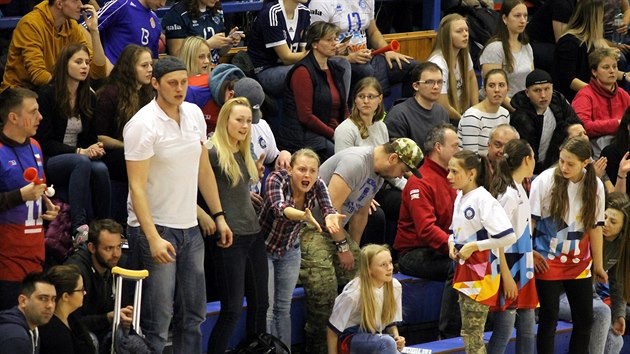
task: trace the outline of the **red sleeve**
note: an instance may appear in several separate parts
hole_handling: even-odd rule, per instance
[[[597,101],[591,96],[595,94],[588,87],[586,87],[580,90],[571,103],[576,113],[583,123],[589,138],[593,138],[607,135],[611,135],[615,133],[619,125],[617,119],[598,119],[595,113],[595,109],[606,109],[603,107],[597,107]]]
[[[313,88],[311,79],[307,69],[303,66],[296,69],[293,73],[290,84],[292,90],[294,94],[296,104],[298,121],[312,131],[333,140],[334,129],[328,126],[312,113],[313,101]]]
[[[410,214],[413,219],[416,235],[423,240],[423,243],[436,250],[445,254],[448,254],[448,234],[438,226],[436,224],[436,211],[434,205],[440,201],[434,199],[434,193],[431,193],[430,188],[425,183],[421,183],[419,179],[412,178],[407,184],[405,189],[405,193],[413,192],[413,190],[418,190],[418,198],[410,198],[409,203]],[[413,183],[410,187],[408,183]]]

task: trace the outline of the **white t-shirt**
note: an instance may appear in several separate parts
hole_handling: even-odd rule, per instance
[[[538,230],[535,240],[536,250],[546,258],[552,260],[559,256],[561,263],[579,263],[581,258],[579,244],[585,231],[585,227],[582,222],[581,210],[583,205],[581,196],[584,178],[576,183],[568,181],[567,191],[569,204],[568,211],[563,218],[564,224],[559,226],[552,220],[550,212],[551,194],[554,183],[554,174],[557,167],[553,167],[544,171],[533,180],[530,195],[532,217],[537,220],[536,230]],[[597,200],[591,201],[596,204],[596,225],[604,225],[605,195],[603,184],[597,177]]]
[[[359,326],[361,322],[360,295],[361,282],[359,278],[353,278],[344,288],[341,294],[336,298],[332,313],[329,319],[329,325],[333,326],[340,334],[344,330],[355,326]],[[380,323],[383,300],[383,291],[384,287],[374,289],[376,303],[375,314],[377,331],[382,333],[389,324],[384,324]],[[397,307],[393,322],[402,322],[402,287],[399,281],[394,278],[393,281],[394,295]]]
[[[521,254],[522,258],[519,262],[521,267],[517,267],[528,280],[534,278],[534,263],[532,249],[531,231],[530,224],[531,212],[530,203],[526,193],[522,185],[516,182],[516,189],[510,187],[502,194],[497,197],[497,199],[505,211],[512,224],[516,237],[516,242],[504,248],[505,253]],[[498,257],[500,256],[496,249],[492,251]]]
[[[125,159],[131,161],[141,161],[150,159],[146,192],[148,202],[154,224],[168,227],[182,229],[197,226],[196,208],[198,184],[198,174],[202,143],[206,141],[206,125],[202,111],[197,105],[184,101],[180,107],[180,124],[167,116],[154,99],[135,114],[126,125],[123,132],[124,140]],[[128,225],[135,227],[140,226],[134,211],[131,196],[128,197]]]
[[[514,233],[512,225],[503,208],[495,198],[483,187],[479,187],[464,195],[459,190],[454,205],[453,218],[451,228],[453,242],[458,246],[462,246],[470,242],[477,242],[478,250],[482,251],[505,246],[513,241],[505,237]]]
[[[258,124],[251,124],[251,150],[255,162],[263,152],[265,154],[264,165],[272,164],[280,152],[277,147],[274,135],[269,125],[265,120],[261,119]],[[258,193],[261,191],[261,181],[258,181],[258,183],[250,187],[251,191]]]
[[[448,67],[445,59],[441,53],[436,53],[427,60],[434,63],[442,70],[444,85],[443,83],[441,94],[447,94],[449,85],[448,77],[449,73]],[[462,94],[463,80],[467,78],[467,73],[462,73],[459,67],[459,63],[460,62],[456,61],[455,68],[455,78],[457,86],[457,95],[459,98]],[[469,70],[473,70],[473,62],[471,57],[469,53],[468,58],[468,66]]]
[[[311,12],[311,24],[317,21],[322,21],[336,24],[340,29],[339,41],[349,35],[353,36],[349,43],[349,50],[354,51],[368,48],[366,30],[375,18],[374,13],[375,4],[373,0],[312,0],[309,5]]]
[[[501,106],[496,113],[483,112],[476,107],[471,107],[463,113],[458,129],[458,136],[460,140],[460,146],[462,149],[475,151],[481,154],[487,154],[489,137],[492,130],[497,126],[503,124],[509,124],[510,120],[509,112]]]
[[[543,124],[541,136],[539,145],[538,154],[538,162],[545,162],[547,152],[554,132],[556,127],[556,122],[555,117],[553,113],[548,106],[543,115]]]
[[[512,53],[513,59],[513,72],[508,73],[509,86],[508,97],[512,97],[516,93],[525,89],[526,76],[534,69],[534,60],[531,45],[527,44],[528,45],[522,45],[520,51]],[[480,65],[489,64],[501,64],[504,70],[506,69],[505,51],[504,53],[501,41],[495,41],[487,45],[479,59]]]

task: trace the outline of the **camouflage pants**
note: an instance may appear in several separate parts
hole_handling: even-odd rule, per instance
[[[477,302],[471,299],[467,296],[459,292],[459,302],[462,321],[461,336],[464,342],[465,350],[466,354],[486,354],[486,350],[483,338],[484,328],[489,309],[489,307],[483,304]]]
[[[331,314],[335,299],[338,294],[338,286],[342,286],[355,277],[357,269],[359,256],[359,247],[346,232],[346,236],[355,260],[355,267],[350,271],[344,271],[340,267],[336,249],[329,234],[318,232],[314,227],[304,227],[301,232],[301,259],[300,280],[304,288],[306,297],[305,352],[313,354],[327,354],[326,329],[327,323]]]

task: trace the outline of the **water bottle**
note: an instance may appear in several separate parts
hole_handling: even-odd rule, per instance
[[[618,28],[624,25],[623,18],[623,13],[619,12],[614,18],[612,39],[613,43],[618,44],[622,44],[624,41],[624,35],[618,32],[617,31]]]

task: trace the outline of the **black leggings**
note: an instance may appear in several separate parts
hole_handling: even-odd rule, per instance
[[[588,353],[590,334],[593,317],[592,277],[580,279],[547,281],[536,279],[536,287],[540,304],[539,319],[539,323],[537,335],[537,349],[539,354],[554,354],[554,346],[555,332],[558,319],[559,307],[559,297],[563,290],[566,292],[571,309],[571,314],[573,322],[573,328],[568,352],[573,354]]]

